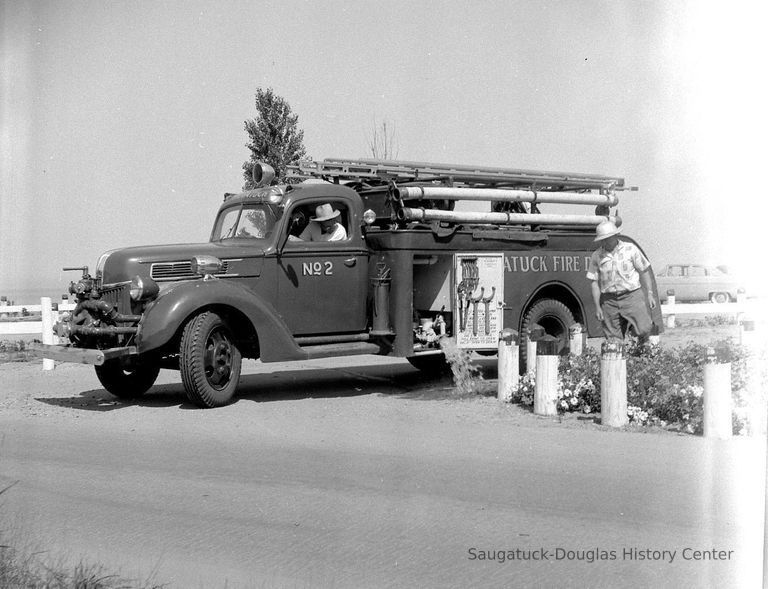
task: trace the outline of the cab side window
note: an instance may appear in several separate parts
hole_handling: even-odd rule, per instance
[[[349,241],[349,210],[345,204],[334,201],[318,201],[297,206],[291,211],[288,227],[290,243],[312,241],[319,242],[342,241]]]

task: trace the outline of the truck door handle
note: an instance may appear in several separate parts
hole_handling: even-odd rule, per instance
[[[344,259],[344,264],[349,267],[352,267],[356,265],[356,258],[352,257],[345,260]]]

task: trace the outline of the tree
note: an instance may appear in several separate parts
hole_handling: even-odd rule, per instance
[[[245,128],[250,140],[246,145],[251,151],[250,159],[243,164],[245,182],[244,191],[254,187],[251,174],[254,163],[265,162],[275,169],[276,181],[284,181],[287,165],[294,163],[305,157],[306,150],[303,144],[304,132],[298,126],[298,115],[292,114],[291,107],[285,99],[275,94],[271,88],[263,89],[258,87],[255,97],[255,102],[258,115],[255,119],[245,120]]]
[[[378,126],[374,118],[372,134],[368,141],[369,146],[372,157],[378,159],[396,159],[398,154],[398,149],[394,127],[385,120]]]

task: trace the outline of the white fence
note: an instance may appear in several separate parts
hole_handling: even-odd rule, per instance
[[[764,320],[768,314],[768,307],[765,303],[754,300],[744,300],[733,303],[715,304],[711,303],[685,304],[675,303],[673,299],[668,298],[666,303],[661,304],[661,311],[666,320],[667,328],[674,328],[675,316],[696,314],[703,315],[721,315],[732,316],[738,320],[744,317],[749,317],[754,320]],[[0,338],[23,335],[43,337],[43,316],[45,312],[51,313],[52,324],[59,320],[59,313],[75,310],[75,303],[63,302],[51,306],[51,299],[42,298],[40,305],[30,305],[0,306],[0,315],[20,314],[25,311],[33,315],[40,315],[40,317],[27,317],[9,321],[0,320]]]
[[[8,336],[33,335],[41,339],[43,334],[43,316],[46,311],[52,315],[52,323],[58,321],[59,313],[75,310],[75,303],[63,302],[53,305],[50,299],[41,299],[41,304],[35,305],[16,305],[12,306],[6,305],[0,306],[0,339]],[[3,316],[14,315],[20,315],[25,312],[31,315],[26,317],[10,317],[10,322]]]

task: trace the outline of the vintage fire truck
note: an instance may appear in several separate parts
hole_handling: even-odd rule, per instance
[[[270,362],[365,354],[401,356],[420,370],[439,370],[445,362],[441,346],[447,339],[460,348],[493,353],[503,327],[517,330],[523,338],[537,327],[559,339],[562,351],[567,351],[569,327],[578,322],[590,336],[600,336],[586,272],[597,225],[611,214],[625,185],[621,177],[395,161],[330,159],[300,163],[290,169],[290,184],[273,185],[274,171],[262,164],[254,166],[255,189],[224,196],[208,243],[126,248],[103,253],[92,276],[84,266],[81,279],[69,285],[78,305],[53,328],[64,344],[36,346],[40,357],[93,364],[104,389],[121,398],[137,397],[151,388],[161,368],[179,369],[187,397],[199,407],[214,407],[228,404],[236,393],[243,357]],[[316,221],[319,206],[346,230],[344,240],[308,241],[306,226]],[[541,211],[562,204],[586,206],[584,214]],[[662,326],[658,305],[653,320]]]

